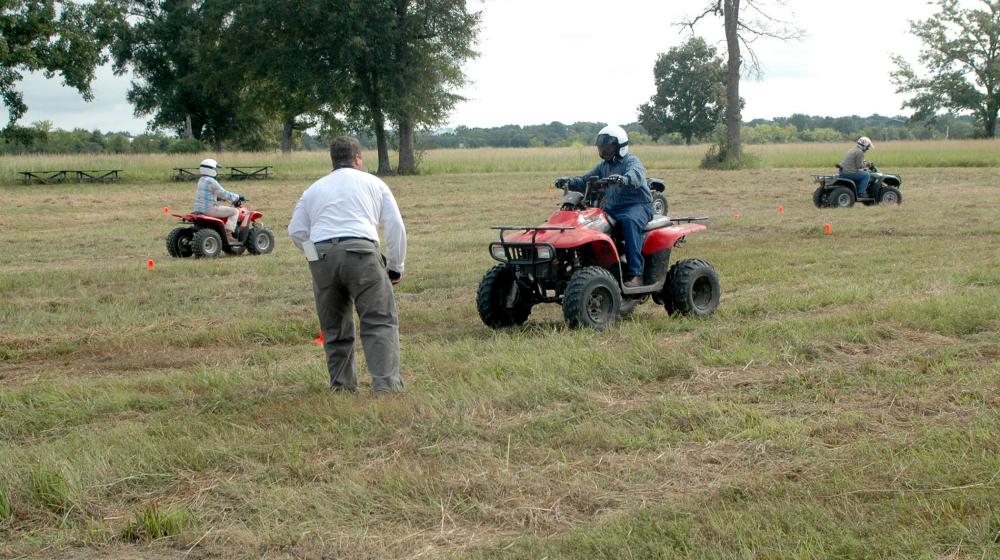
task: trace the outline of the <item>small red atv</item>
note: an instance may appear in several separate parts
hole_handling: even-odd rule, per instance
[[[245,250],[256,255],[271,253],[275,244],[272,230],[256,223],[262,216],[262,212],[246,209],[241,204],[247,200],[241,196],[234,204],[239,210],[237,230],[237,239],[231,239],[224,228],[225,220],[198,213],[181,214],[171,214],[190,226],[184,227],[177,227],[169,233],[166,239],[166,248],[171,257],[185,258],[193,256],[197,258],[206,257],[216,257],[222,252],[233,255],[241,255]]]
[[[609,182],[590,177],[582,193],[565,188],[561,208],[540,226],[494,226],[500,233],[500,241],[489,245],[490,256],[500,263],[486,273],[479,284],[476,308],[483,323],[494,329],[524,324],[534,305],[540,303],[557,303],[562,305],[564,319],[571,328],[590,327],[600,330],[650,298],[671,314],[707,316],[714,312],[720,302],[721,290],[718,274],[708,262],[698,259],[679,260],[668,268],[671,251],[683,243],[687,235],[707,229],[704,225],[693,223],[707,218],[677,218],[655,215],[645,228],[643,286],[631,288],[623,285],[623,247],[611,237],[616,223],[601,208]]]

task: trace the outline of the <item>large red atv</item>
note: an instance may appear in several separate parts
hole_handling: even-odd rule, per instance
[[[216,257],[222,252],[233,255],[241,255],[245,250],[257,255],[270,253],[275,245],[272,230],[257,223],[263,213],[244,208],[241,204],[247,200],[242,196],[234,204],[239,210],[237,231],[237,239],[230,239],[224,227],[225,220],[198,213],[181,214],[171,214],[190,226],[177,227],[169,233],[166,239],[166,247],[170,256],[184,258],[193,256],[197,258],[204,257]]]
[[[591,177],[582,193],[565,188],[561,208],[540,226],[494,226],[500,233],[500,241],[489,245],[490,256],[500,262],[485,274],[478,288],[477,307],[481,320],[492,329],[524,324],[534,305],[540,303],[559,303],[568,326],[602,329],[650,298],[669,312],[704,317],[714,312],[720,301],[721,289],[718,274],[708,262],[698,259],[679,260],[668,269],[671,251],[682,244],[686,236],[706,229],[704,225],[692,223],[706,218],[673,218],[655,215],[645,228],[643,286],[631,288],[624,286],[622,246],[613,239],[614,220],[600,210],[609,182]]]

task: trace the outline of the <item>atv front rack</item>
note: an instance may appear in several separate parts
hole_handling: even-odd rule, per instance
[[[498,230],[501,232],[501,242],[504,241],[503,235],[505,231],[526,231],[533,230],[532,242],[534,242],[538,232],[541,231],[563,231],[575,229],[573,226],[492,226],[491,229]]]
[[[556,256],[556,248],[550,243],[537,243],[537,236],[540,231],[563,231],[575,229],[571,226],[494,226],[490,229],[500,230],[500,242],[491,244],[490,254],[495,260],[520,265],[535,265],[551,261]],[[532,231],[531,241],[508,242],[503,235],[507,231]],[[496,245],[502,246],[505,258],[501,259],[493,253],[492,247]],[[547,256],[543,257],[539,256],[539,247],[547,248]]]

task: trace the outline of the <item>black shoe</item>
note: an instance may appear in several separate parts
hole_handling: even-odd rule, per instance
[[[624,283],[624,286],[628,288],[635,288],[643,286],[643,281],[641,276],[634,276],[629,280]]]
[[[351,387],[337,383],[333,383],[335,384],[331,384],[330,389],[335,392],[345,392],[353,394],[357,392],[357,387]]]

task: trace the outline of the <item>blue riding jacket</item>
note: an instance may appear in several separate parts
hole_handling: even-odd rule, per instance
[[[635,205],[652,204],[652,195],[647,180],[645,168],[637,157],[631,154],[627,154],[611,163],[602,160],[598,165],[585,175],[571,178],[568,185],[573,190],[582,191],[586,184],[586,177],[595,176],[602,179],[612,175],[622,175],[625,179],[625,184],[609,186],[603,210],[613,211]]]

